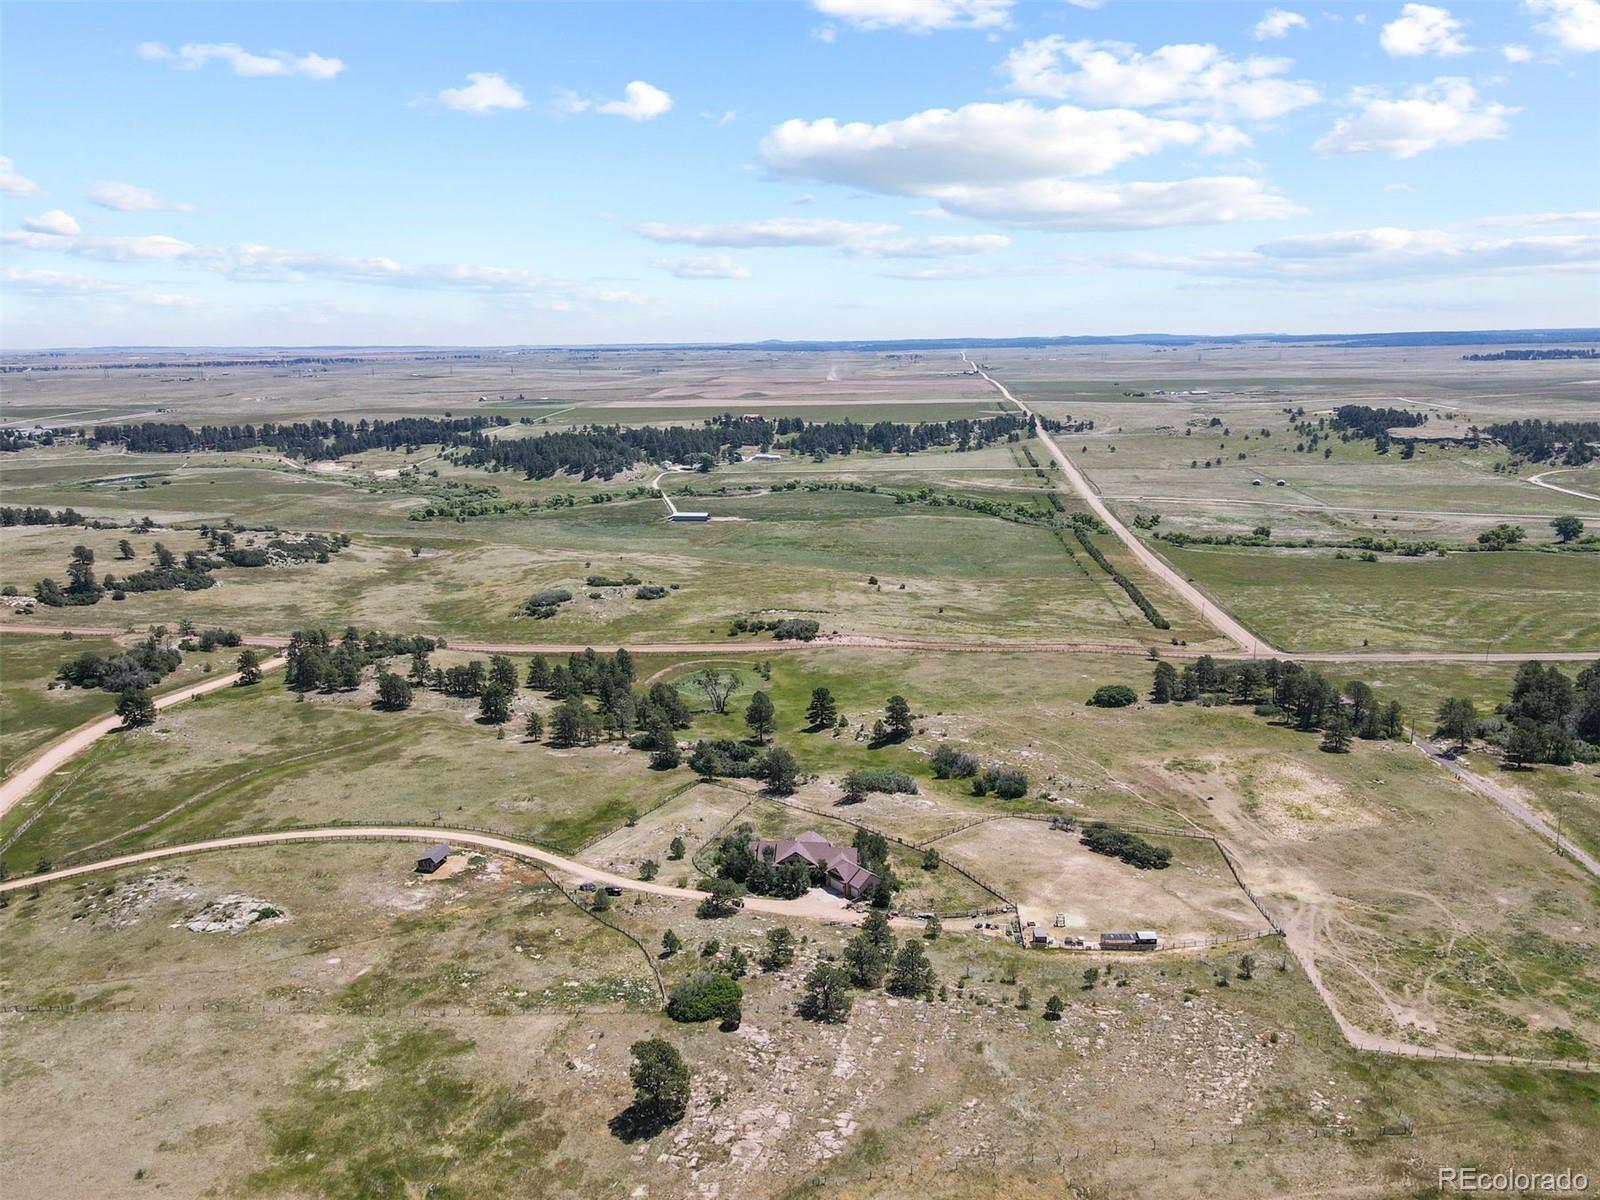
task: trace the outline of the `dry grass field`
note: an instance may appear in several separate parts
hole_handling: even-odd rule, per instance
[[[845,923],[753,912],[702,919],[693,901],[627,891],[601,913],[539,869],[499,856],[457,855],[437,879],[413,875],[414,843],[299,844],[193,855],[6,892],[0,912],[0,1076],[8,1186],[20,1196],[303,1196],[1058,1197],[1231,1196],[1429,1195],[1436,1166],[1471,1160],[1593,1166],[1596,1075],[1356,1052],[1329,1007],[1364,1037],[1416,1049],[1592,1060],[1600,1046],[1600,893],[1579,866],[1402,741],[1358,741],[1344,754],[1245,704],[1150,704],[1151,649],[1226,652],[1223,641],[1108,534],[1091,540],[1172,623],[1158,631],[1069,533],[960,506],[997,501],[1065,522],[1082,508],[1037,441],[969,450],[737,463],[662,481],[677,502],[726,519],[671,527],[643,466],[613,480],[529,480],[450,464],[435,445],[304,467],[267,454],[129,455],[71,444],[5,455],[0,499],[77,511],[119,528],[9,527],[0,532],[0,584],[26,594],[86,544],[102,577],[151,566],[156,540],[180,554],[204,545],[198,525],[234,521],[247,545],[280,530],[348,533],[352,543],[327,563],[215,570],[216,586],[7,618],[40,629],[67,622],[126,630],[115,639],[0,634],[0,770],[114,704],[111,695],[49,688],[61,662],[185,620],[254,634],[346,625],[448,637],[439,666],[469,660],[461,642],[722,643],[739,678],[725,715],[691,681],[704,659],[640,653],[639,681],[674,683],[694,711],[681,739],[748,738],[743,708],[763,690],[802,778],[792,797],[650,764],[618,738],[566,749],[522,736],[524,717],[554,702],[521,687],[502,737],[471,701],[421,690],[405,712],[376,711],[372,671],[353,692],[289,692],[280,675],[165,710],[153,726],[107,737],[0,818],[7,873],[223,835],[351,821],[486,827],[631,878],[652,858],[661,884],[697,883],[718,834],[745,821],[765,837],[813,830],[847,844],[861,826],[889,834],[899,912],[963,913],[1007,900],[1058,937],[1151,927],[1167,942],[1232,939],[1266,924],[1210,839],[1219,838],[1285,935],[1137,956],[1023,948],[951,916],[933,941],[908,920],[895,932],[926,947],[938,985],[922,1002],[863,990],[839,1026],[800,1018],[804,974],[843,953]],[[1172,547],[1151,533],[1227,534],[1269,524],[1276,540],[1378,536],[1463,543],[1499,520],[1522,524],[1541,548],[1558,513],[1600,523],[1600,502],[1538,486],[1498,448],[1427,447],[1407,461],[1357,441],[1297,454],[1283,408],[1321,413],[1341,403],[1428,406],[1440,422],[1593,418],[1592,363],[1461,361],[1471,348],[1121,347],[983,352],[979,361],[1043,415],[1096,422],[1059,440],[1111,506],[1161,554],[1254,631],[1289,650],[1600,650],[1600,556],[1583,550],[1337,558],[1335,547]],[[694,423],[727,412],[873,423],[992,415],[998,394],[950,353],[660,350],[363,354],[360,364],[59,370],[5,377],[6,425],[504,414],[513,437],[602,423]],[[1484,714],[1506,698],[1516,663],[1374,661],[1325,667],[1398,700],[1423,734],[1444,697],[1470,695]],[[738,1029],[668,1021],[659,991],[762,947],[784,922],[798,938],[796,963],[747,975]],[[1592,764],[1510,771],[1479,744],[1465,761],[1600,853],[1600,782]],[[679,1046],[694,1076],[684,1121],[649,1141],[625,1137],[628,1046],[652,1035]],[[1045,817],[1189,830],[1161,871],[1093,853]],[[940,743],[1027,774],[1026,796],[1004,801],[930,769]],[[493,487],[519,511],[456,521],[407,519],[454,483]],[[808,617],[860,646],[785,645],[728,630],[748,615]],[[844,802],[845,773],[868,766],[905,772],[917,791]],[[877,744],[871,732],[894,694],[910,702],[911,735]],[[574,594],[548,621],[516,615],[530,593],[555,586]],[[830,689],[844,723],[813,730],[804,713],[815,687]],[[222,652],[188,655],[166,689],[229,666]],[[669,590],[655,601],[585,579],[631,573]],[[891,648],[889,640],[993,645],[986,654]],[[1139,693],[1125,709],[1086,703],[1104,683]],[[1593,467],[1546,481],[1600,496]],[[1094,643],[1095,653],[1040,649],[1041,641]]]

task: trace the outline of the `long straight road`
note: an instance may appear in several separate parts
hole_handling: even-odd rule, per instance
[[[1413,734],[1412,744],[1434,762],[1452,773],[1468,787],[1491,800],[1508,815],[1556,847],[1559,853],[1577,862],[1592,875],[1600,879],[1600,861],[1572,843],[1570,839],[1562,840],[1556,831],[1510,790],[1473,772],[1427,739]]]
[[[1153,552],[1121,522],[1093,488],[1086,477],[1041,426],[1035,434],[1047,448],[1077,494],[1106,525],[1144,567],[1166,584],[1198,612],[1202,620],[1231,640],[1245,653],[1271,655],[1278,653],[1273,646],[1250,631],[1191,584],[1183,575]],[[998,390],[1002,397],[1031,417],[1037,416],[1027,405],[1017,399],[1007,387],[992,377],[962,352],[961,357],[983,378]]]

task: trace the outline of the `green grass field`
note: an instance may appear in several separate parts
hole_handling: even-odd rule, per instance
[[[1248,626],[1285,650],[1580,650],[1600,649],[1600,614],[1590,600],[1600,592],[1600,554],[1505,552],[1410,558],[1383,556],[1374,564],[1352,556],[1340,561],[1329,551],[1268,551],[1231,547],[1192,547],[1181,549],[1162,546],[1163,555]]]

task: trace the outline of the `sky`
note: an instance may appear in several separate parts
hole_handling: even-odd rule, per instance
[[[3,4],[0,8],[0,345],[7,349],[108,345],[504,345],[1137,333],[1347,332],[1600,325],[1600,0],[1500,0],[1494,3],[1149,3],[1126,0],[837,0],[636,4],[584,3]]]

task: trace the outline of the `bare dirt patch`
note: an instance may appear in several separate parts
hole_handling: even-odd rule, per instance
[[[1002,818],[956,834],[936,844],[944,857],[998,883],[1017,903],[1023,921],[1033,920],[1050,927],[1055,935],[1096,936],[1105,930],[1154,929],[1165,942],[1237,934],[1260,928],[1265,923],[1236,884],[1217,850],[1207,839],[1152,839],[1173,849],[1172,865],[1163,870],[1140,870],[1083,848],[1075,834],[1055,831],[1038,822]],[[1053,926],[1058,913],[1066,919],[1063,928]]]

